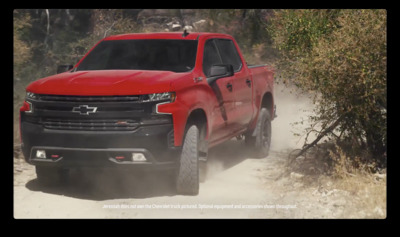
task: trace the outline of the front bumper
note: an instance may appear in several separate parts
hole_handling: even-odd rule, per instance
[[[22,121],[21,127],[23,142],[23,151],[26,161],[31,164],[36,165],[64,167],[130,167],[153,168],[165,168],[167,169],[175,167],[178,148],[174,147],[173,124],[154,125],[142,126],[133,131],[68,131],[64,130],[48,129],[39,124]],[[134,161],[133,154],[141,154],[145,157],[146,161]],[[41,158],[36,156],[38,150],[44,150],[46,153],[46,158]]]

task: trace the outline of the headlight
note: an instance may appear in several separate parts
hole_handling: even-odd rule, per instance
[[[149,94],[145,96],[144,97],[143,101],[146,102],[159,101],[174,102],[176,97],[175,92],[163,92],[165,93],[161,93]]]
[[[37,99],[37,95],[31,92],[26,92],[26,98],[33,99]]]

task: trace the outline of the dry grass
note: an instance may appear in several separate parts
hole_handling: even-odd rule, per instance
[[[346,193],[343,197],[348,204],[339,218],[361,218],[382,219],[386,218],[387,202],[387,179],[385,170],[376,171],[379,170],[374,162],[368,162],[366,158],[354,157],[348,157],[345,153],[338,145],[328,145],[318,146],[312,149],[303,157],[299,157],[287,165],[287,174],[297,173],[303,176],[302,181],[305,187],[309,187],[328,188],[327,192],[332,191],[340,191],[336,193]]]
[[[377,166],[375,162],[370,162],[360,157],[349,158],[340,147],[336,145],[335,147],[335,151],[329,151],[330,156],[334,161],[333,170],[334,180],[335,178],[334,186],[338,189],[348,191],[353,198],[353,202],[354,208],[359,210],[358,215],[354,215],[350,209],[346,211],[348,216],[360,217],[360,215],[366,218],[386,218],[386,206],[387,190],[386,173],[384,172],[379,173],[374,171],[378,170]]]
[[[351,202],[353,206],[352,208],[346,209],[343,215],[349,218],[365,218],[382,219],[386,218],[387,198],[387,189],[386,176],[378,177],[377,175],[361,173],[353,176],[349,176],[344,178],[337,179],[333,182],[333,186],[337,189],[344,190],[348,192],[352,198]]]

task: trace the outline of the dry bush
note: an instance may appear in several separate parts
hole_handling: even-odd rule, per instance
[[[366,150],[384,165],[386,161],[387,127],[387,91],[386,87],[387,74],[386,67],[387,63],[386,36],[386,10],[367,10],[358,9],[354,10],[277,10],[269,31],[274,37],[276,47],[280,49],[281,59],[277,63],[278,70],[285,80],[290,80],[303,91],[314,95],[314,101],[316,105],[315,116],[311,116],[312,126],[321,128],[320,130],[310,129],[311,132],[316,133],[319,138],[328,137],[336,141],[356,144],[358,151]],[[349,157],[357,157],[354,153]],[[349,150],[353,153],[357,150]]]
[[[329,149],[329,156],[332,161],[333,175],[339,178],[354,177],[358,175],[372,175],[380,170],[377,164],[374,160],[369,159],[368,154],[364,157],[357,156],[353,157],[348,156],[349,152],[345,152],[339,145],[335,144],[334,149]]]
[[[385,172],[385,169],[381,168],[368,152],[358,153],[356,154],[362,154],[362,156],[349,156],[352,152],[345,149],[348,149],[348,145],[340,144],[340,145],[330,142],[323,142],[325,143],[317,144],[309,149],[301,155],[299,155],[300,149],[294,150],[289,154],[287,166],[286,164],[287,173],[295,172],[313,178],[320,176],[328,176],[337,179],[345,179],[349,177],[363,176],[367,177],[374,176],[380,172]]]

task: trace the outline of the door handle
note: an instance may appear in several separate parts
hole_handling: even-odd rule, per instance
[[[226,86],[227,89],[231,92],[232,92],[232,88],[233,88],[231,83],[227,83]]]
[[[250,79],[246,79],[246,83],[248,87],[251,87],[251,80]]]

